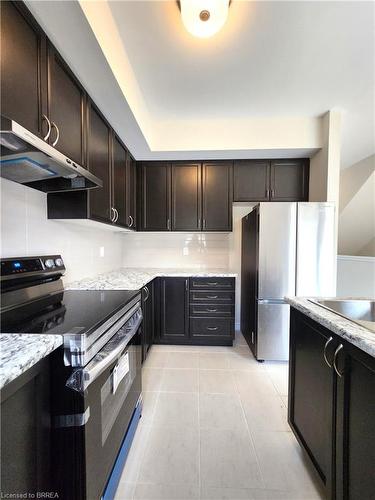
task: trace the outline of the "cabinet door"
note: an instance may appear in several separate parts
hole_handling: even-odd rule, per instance
[[[160,316],[161,320],[160,339],[162,342],[183,343],[189,340],[188,315],[188,278],[161,278]]]
[[[201,229],[201,165],[198,163],[179,163],[171,165],[172,195],[172,201],[171,205],[172,217],[172,230],[179,231],[191,230],[194,231]]]
[[[1,113],[29,130],[38,136],[43,137],[47,132],[47,124],[41,116],[46,113],[46,37],[21,2],[14,2],[6,1],[1,3],[1,108]]]
[[[292,308],[291,313],[289,387],[288,420],[296,436],[309,455],[329,492],[331,484],[332,470],[332,454],[333,432],[332,424],[333,416],[333,369],[328,366],[324,359],[324,350],[328,339],[329,332],[309,321],[301,314]],[[332,351],[326,354],[332,359]]]
[[[89,110],[88,160],[88,167],[91,172],[103,181],[103,187],[94,189],[89,191],[89,207],[90,217],[100,221],[111,222],[111,217],[110,168],[110,128],[91,102]]]
[[[118,217],[115,224],[122,226],[127,226],[127,201],[126,197],[127,191],[127,151],[117,137],[115,135],[113,142],[113,207],[117,210]]]
[[[271,201],[308,201],[308,177],[309,171],[308,164],[308,160],[280,160],[271,162]]]
[[[203,164],[203,180],[202,184],[203,190],[203,231],[232,231],[232,164],[229,162],[211,162]]]
[[[137,180],[136,171],[136,162],[128,151],[127,160],[127,215],[126,219],[128,227],[135,230],[137,226],[136,207],[136,178]]]
[[[336,498],[352,500],[363,499],[375,499],[375,476],[374,472],[375,456],[375,359],[344,342],[344,348],[337,357],[337,368],[343,375],[337,378],[337,418],[336,469],[337,473],[336,480]]]
[[[45,358],[32,367],[15,380],[2,389],[1,416],[1,455],[2,459],[1,474],[1,497],[6,498],[14,498],[17,493],[23,499],[26,491],[30,498],[36,498],[37,492],[50,491],[54,488],[51,482],[51,458],[50,454],[51,444],[50,388],[49,359]]]
[[[236,160],[234,163],[233,176],[234,192],[233,201],[237,202],[250,201],[268,201],[270,193],[270,161],[246,160]]]
[[[147,231],[163,231],[170,230],[170,165],[166,163],[152,163],[142,163],[142,184],[141,229]]]
[[[56,147],[60,151],[74,161],[81,165],[85,165],[84,148],[84,115],[85,93],[78,81],[54,48],[49,44],[48,51],[48,99],[49,117],[51,121],[52,127],[50,138],[50,143]]]
[[[256,336],[257,332],[257,304],[256,300],[257,294],[258,249],[258,240],[259,214],[258,210],[254,210],[242,219],[241,250],[241,331],[245,338],[254,355],[257,356],[257,340]]]
[[[143,360],[145,360],[147,356],[148,351],[153,344],[154,336],[154,296],[153,289],[154,285],[152,281],[146,285],[142,290],[143,316]]]

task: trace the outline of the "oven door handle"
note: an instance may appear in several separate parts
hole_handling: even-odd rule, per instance
[[[133,325],[129,325],[125,324],[118,333],[116,333],[97,355],[85,367],[76,369],[71,375],[67,381],[66,386],[78,392],[83,393],[98,377],[104,371],[116,360],[135,335],[141,324],[143,317],[141,309],[139,309],[138,312],[137,317]]]

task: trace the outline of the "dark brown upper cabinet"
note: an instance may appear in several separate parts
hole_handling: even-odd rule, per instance
[[[237,202],[258,201],[268,201],[270,194],[270,162],[262,160],[234,160],[233,175],[234,197],[233,201]]]
[[[136,185],[137,173],[136,161],[128,151],[127,158],[127,183],[126,181],[127,189],[126,197],[127,201],[127,212],[126,223],[128,228],[135,230],[137,227],[137,214],[136,199],[137,201],[136,192],[137,194]]]
[[[111,161],[111,152],[110,148],[111,130],[107,123],[93,103],[90,103],[88,110],[88,145],[87,149],[88,169],[103,181],[103,187],[91,190],[89,193],[89,209],[90,217],[96,220],[107,222],[112,222],[116,218],[111,203],[111,177],[110,173]]]
[[[50,144],[67,156],[75,162],[83,166],[85,165],[84,121],[85,111],[85,102],[86,96],[84,90],[61,57],[51,44],[48,44],[48,115],[51,125],[51,133],[49,139]]]
[[[308,160],[279,160],[271,161],[271,201],[301,201],[308,200],[308,185],[309,173]]]
[[[124,226],[128,225],[127,216],[127,151],[124,147],[119,139],[114,135],[113,142],[113,173],[112,177],[113,207],[115,211],[115,219],[117,224]]]
[[[201,229],[201,192],[201,163],[173,163],[171,166],[171,193],[172,230],[177,231],[188,231],[186,230],[196,231]]]
[[[141,207],[140,205],[141,230],[146,231],[167,231],[171,229],[170,202],[170,164],[162,162],[145,162],[141,164]]]
[[[232,162],[211,162],[209,163],[203,163],[202,170],[202,214],[203,218],[202,231],[232,231]]]
[[[1,113],[29,130],[33,133],[42,138],[48,133],[47,120],[43,118],[47,112],[46,36],[28,11],[21,2],[12,2],[6,1],[1,3]]]

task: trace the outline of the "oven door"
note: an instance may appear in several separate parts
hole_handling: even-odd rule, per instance
[[[103,493],[127,430],[141,393],[141,331],[139,327],[137,331],[128,345],[114,361],[88,386],[85,398],[87,404],[90,408],[90,416],[85,427],[86,496],[87,499],[100,498]]]
[[[65,417],[55,418],[56,454],[61,454],[63,458],[58,471],[60,498],[72,500],[88,500],[101,498],[105,488],[139,399],[141,395],[141,328],[142,314],[140,309],[138,315],[134,315],[131,322],[120,329],[94,358],[89,364],[82,368],[71,371],[64,388],[67,404],[64,410]]]

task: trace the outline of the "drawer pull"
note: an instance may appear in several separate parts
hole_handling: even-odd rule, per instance
[[[206,309],[207,312],[216,312],[219,310],[217,309]]]
[[[208,296],[205,298],[210,299],[216,299],[219,297],[216,295],[214,296]]]
[[[218,330],[218,329],[217,325],[216,327],[206,327],[207,330],[214,331]]]
[[[218,282],[207,282],[208,285],[210,285],[214,286],[218,284]]]

